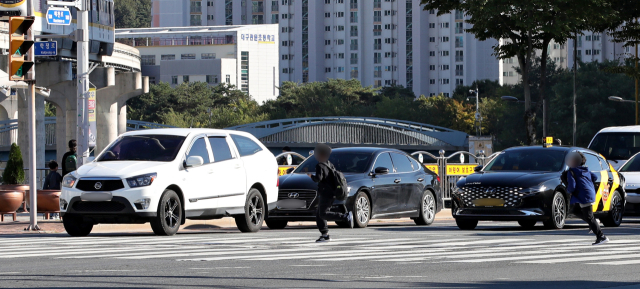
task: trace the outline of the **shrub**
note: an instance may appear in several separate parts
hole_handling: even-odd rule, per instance
[[[10,150],[9,157],[6,167],[2,175],[3,181],[4,184],[13,185],[22,184],[25,178],[23,166],[23,162],[21,152],[19,146],[15,143],[13,143]]]

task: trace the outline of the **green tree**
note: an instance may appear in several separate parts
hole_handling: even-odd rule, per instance
[[[21,152],[19,146],[15,143],[13,143],[10,148],[9,157],[8,161],[2,176],[4,184],[15,185],[23,183],[25,178],[24,174],[23,163]]]
[[[151,0],[116,0],[114,6],[115,28],[145,28],[151,26]]]

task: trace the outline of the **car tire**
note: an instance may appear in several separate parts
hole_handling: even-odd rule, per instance
[[[257,189],[253,188],[248,193],[244,208],[244,214],[235,217],[235,222],[239,230],[244,233],[258,232],[261,228],[263,224],[264,220],[265,210],[265,205],[264,200],[260,192]]]
[[[183,213],[181,201],[179,197],[175,191],[167,189],[163,193],[158,206],[156,217],[151,219],[150,224],[153,231],[156,235],[163,236],[171,236],[177,233],[182,222],[182,215]]]
[[[288,221],[284,220],[270,220],[268,219],[264,221],[269,229],[283,229],[288,225]]]
[[[457,225],[459,229],[464,230],[473,230],[477,227],[478,223],[478,220],[468,220],[458,219],[456,218],[455,220]]]
[[[532,220],[522,220],[518,221],[518,223],[522,228],[527,229],[533,229],[535,226],[537,222],[538,221]]]
[[[550,205],[551,211],[551,215],[549,219],[543,222],[545,228],[550,229],[562,229],[565,225],[567,213],[567,204],[566,200],[561,192],[555,192]]]
[[[93,227],[93,223],[85,222],[82,217],[72,216],[67,215],[62,218],[64,227],[67,233],[71,236],[77,237],[81,237],[89,235]]]
[[[609,213],[608,212],[607,216],[600,219],[605,227],[618,227],[621,225],[624,212],[624,203],[618,191],[615,191],[611,196],[611,201]]]
[[[371,217],[371,204],[370,200],[368,196],[365,192],[361,191],[356,194],[354,199],[353,210],[353,214],[354,228],[365,228],[367,227]]]
[[[416,225],[430,225],[434,222],[436,213],[436,199],[433,193],[427,190],[423,194],[420,204],[419,217],[413,219]]]

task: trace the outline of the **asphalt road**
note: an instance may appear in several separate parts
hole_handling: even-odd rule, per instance
[[[514,222],[483,222],[475,231],[460,231],[452,220],[439,220],[431,226],[419,227],[408,222],[390,224],[374,223],[367,229],[331,229],[332,242],[321,244],[314,243],[319,234],[313,226],[299,226],[282,230],[263,230],[255,234],[243,234],[233,229],[213,229],[207,234],[181,234],[171,237],[157,237],[150,234],[93,234],[89,237],[79,238],[48,234],[16,235],[0,235],[0,288],[67,287],[212,288],[510,288],[640,288],[640,218],[628,218],[621,227],[603,229],[612,242],[601,246],[590,246],[595,238],[588,234],[588,227],[579,221],[570,221],[566,229],[557,231],[544,231],[540,225],[534,230],[523,230]]]

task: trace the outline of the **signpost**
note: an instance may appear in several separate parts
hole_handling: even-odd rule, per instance
[[[35,45],[35,56],[57,56],[57,42],[55,41],[45,41],[43,42],[36,42]]]
[[[96,88],[89,88],[88,99],[88,111],[89,131],[88,133],[89,137],[89,147],[96,147]]]
[[[71,19],[72,19],[70,10],[67,8],[54,7],[50,7],[47,11],[46,17],[48,25],[70,25],[71,23]]]

